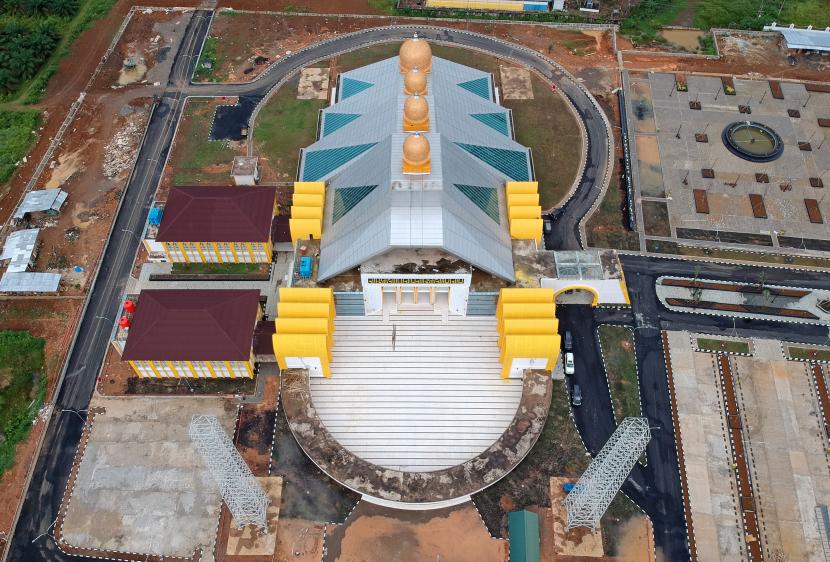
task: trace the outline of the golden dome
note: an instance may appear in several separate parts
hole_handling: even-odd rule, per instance
[[[403,144],[403,171],[413,173],[428,173],[430,170],[430,146],[429,142],[425,136],[418,133],[414,133],[407,136]]]
[[[418,38],[417,33],[414,37],[403,42],[400,48],[399,55],[399,64],[401,73],[405,73],[415,67],[419,67],[423,72],[427,73],[431,72],[432,56],[431,48],[426,40]]]
[[[404,93],[408,95],[414,95],[416,94],[423,95],[427,93],[427,81],[426,74],[420,71],[418,67],[414,67],[405,74],[404,81]]]
[[[429,126],[429,109],[428,104],[425,98],[417,95],[407,97],[404,106],[404,130],[411,131],[428,130]]]

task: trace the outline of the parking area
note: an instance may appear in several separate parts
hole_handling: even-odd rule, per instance
[[[762,80],[740,80],[729,77],[685,75],[678,73],[633,73],[624,76],[638,226],[647,237],[679,239],[691,243],[722,242],[754,246],[803,248],[830,251],[830,233],[826,224],[830,217],[830,198],[822,197],[830,185],[830,127],[819,125],[819,120],[830,118],[830,93],[806,90],[805,84]],[[722,134],[728,125],[740,121],[751,121],[763,124],[778,134],[783,144],[782,156],[770,162],[752,162],[734,155],[723,142]]]
[[[825,561],[822,540],[828,531],[821,523],[817,509],[830,503],[830,471],[828,467],[824,421],[816,393],[813,367],[807,363],[786,360],[782,355],[780,341],[752,339],[752,356],[731,355],[723,356],[730,367],[718,370],[718,355],[693,351],[693,338],[687,332],[670,332],[669,341],[696,545],[700,560],[743,559],[752,536],[744,531],[744,517],[757,518],[759,542],[765,558],[773,560]],[[735,439],[729,436],[729,428],[742,438],[752,495],[739,498],[737,474],[742,459],[735,456]],[[726,418],[720,376],[731,376],[740,420]],[[826,370],[819,369],[816,376],[826,377]]]
[[[198,547],[202,549],[202,561],[213,560],[213,549],[219,517],[220,495],[200,457],[191,446],[188,430],[192,415],[215,415],[229,433],[233,430],[237,409],[236,402],[222,398],[188,397],[181,398],[154,397],[136,398],[96,398],[90,406],[95,415],[61,529],[61,538],[72,547],[110,551],[100,556],[123,552],[191,558]]]

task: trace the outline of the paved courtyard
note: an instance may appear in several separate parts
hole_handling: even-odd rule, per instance
[[[730,356],[738,401],[765,557],[772,560],[825,561],[821,543],[816,507],[830,503],[830,472],[825,451],[826,442],[811,373],[807,364],[784,360],[779,341],[754,339],[752,343],[753,357]],[[693,351],[690,335],[686,332],[669,332],[669,340],[695,537],[699,559],[708,561],[745,559],[745,548],[734,473],[715,356]]]
[[[734,80],[735,95],[727,95],[720,77],[686,75],[687,92],[677,92],[675,73],[626,73],[625,84],[638,229],[655,238],[677,238],[688,243],[707,240],[760,246],[802,247],[830,252],[830,197],[825,197],[830,184],[830,128],[818,126],[818,118],[830,118],[830,93],[808,92],[802,84],[780,82],[783,99],[774,99],[769,81],[763,80]],[[753,163],[733,155],[721,141],[721,133],[729,123],[746,120],[757,121],[774,129],[784,142],[784,153],[777,160],[766,163]],[[822,218],[820,223],[811,223],[805,200],[815,200]],[[702,190],[709,212],[701,212],[695,203],[694,190]],[[749,194],[763,197],[763,213],[753,212]],[[825,187],[811,187],[810,178],[820,178]],[[739,113],[738,105],[750,106],[751,114]],[[702,169],[713,169],[714,177],[704,178]],[[698,142],[695,134],[706,134],[708,142]],[[799,149],[800,142],[810,143],[811,151]],[[768,182],[758,180],[755,174],[766,174]],[[700,102],[700,110],[691,109],[689,103]],[[799,117],[791,117],[787,111],[798,111]]]
[[[202,561],[212,560],[220,507],[219,493],[201,459],[191,446],[188,431],[190,419],[195,414],[215,415],[229,433],[233,429],[237,408],[234,402],[220,398],[188,398],[95,398],[90,408],[103,408],[105,412],[96,414],[62,529],[63,539],[72,546],[171,556],[192,556],[196,548],[203,548]]]

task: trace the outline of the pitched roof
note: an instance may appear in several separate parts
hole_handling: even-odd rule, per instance
[[[276,187],[251,186],[249,187],[175,187],[171,188],[156,238],[160,242],[264,242],[269,240],[276,191]]]
[[[260,295],[258,290],[192,290],[145,290],[141,292],[127,340],[122,355],[123,360],[213,361],[217,360],[244,361],[250,358]]]

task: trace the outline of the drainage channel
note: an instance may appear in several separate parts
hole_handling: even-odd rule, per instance
[[[728,426],[739,493],[741,511],[744,523],[745,540],[750,561],[759,562],[763,560],[763,553],[760,542],[759,526],[756,511],[756,506],[746,458],[746,450],[743,438],[741,418],[737,403],[734,383],[728,356],[718,353],[717,359],[727,418]]]

